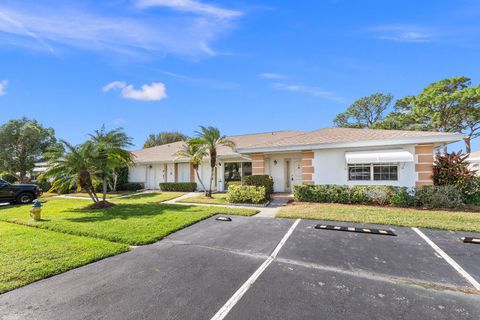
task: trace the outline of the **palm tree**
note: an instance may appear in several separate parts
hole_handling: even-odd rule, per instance
[[[104,125],[100,130],[95,130],[94,134],[90,134],[91,141],[94,147],[94,165],[98,176],[102,183],[102,190],[103,196],[102,201],[106,201],[107,188],[108,184],[108,180],[112,175],[114,170],[120,166],[124,165],[128,166],[133,163],[133,154],[124,148],[133,145],[131,141],[132,139],[125,134],[122,128],[118,128],[107,132]]]
[[[207,190],[201,178],[198,170],[203,158],[207,155],[206,151],[202,147],[202,140],[198,138],[194,138],[192,139],[188,139],[186,142],[175,154],[176,158],[189,158],[198,180],[202,186],[203,190]]]
[[[94,182],[97,178],[91,174],[95,171],[92,156],[94,149],[93,144],[88,141],[80,145],[74,146],[65,141],[61,140],[60,145],[46,153],[45,157],[48,159],[48,169],[40,177],[40,179],[53,179],[52,184],[52,188],[58,190],[70,190],[76,185],[87,192],[94,203],[100,201],[95,193]]]
[[[201,149],[205,150],[209,154],[211,171],[210,178],[210,183],[208,191],[206,191],[206,196],[211,198],[212,194],[212,187],[214,176],[214,172],[217,162],[217,148],[221,146],[225,146],[234,149],[236,144],[231,140],[224,136],[220,133],[219,129],[211,126],[207,127],[203,126],[200,126],[200,131],[195,132],[198,138],[201,145]]]

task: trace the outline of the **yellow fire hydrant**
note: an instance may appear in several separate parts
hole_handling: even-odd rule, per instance
[[[39,221],[41,220],[41,216],[42,206],[41,202],[37,200],[35,200],[31,209],[30,210],[30,215],[34,221]]]

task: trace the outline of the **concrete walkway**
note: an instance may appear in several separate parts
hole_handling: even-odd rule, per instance
[[[260,212],[254,217],[267,218],[274,218],[281,208],[292,198],[292,194],[281,193],[272,195],[272,200],[267,207],[258,207],[246,206],[234,205],[212,204],[189,203],[183,202],[178,202],[178,201],[201,195],[204,193],[202,192],[193,192],[184,195],[180,197],[163,202],[169,204],[185,205],[208,206],[216,206],[221,207],[236,208],[255,209]]]

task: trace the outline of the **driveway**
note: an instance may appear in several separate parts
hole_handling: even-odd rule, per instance
[[[480,245],[462,243],[458,237],[478,234],[425,230],[419,230],[437,249],[411,228],[391,228],[398,236],[390,236],[315,229],[319,221],[305,220],[272,219],[232,216],[232,222],[220,222],[213,217],[182,230],[155,244],[137,248],[130,252],[106,259],[27,286],[0,296],[0,319],[249,319],[480,319],[480,296],[475,290],[475,282],[480,281]],[[336,225],[386,229],[378,226],[339,223]]]

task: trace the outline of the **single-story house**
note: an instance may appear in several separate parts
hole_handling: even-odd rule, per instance
[[[218,164],[214,173],[213,191],[226,191],[229,184],[240,183],[244,176],[266,174],[273,176],[275,192],[291,192],[296,184],[382,185],[405,186],[409,187],[432,184],[433,154],[435,149],[463,139],[461,134],[452,133],[344,128],[323,128],[312,132],[292,131],[283,131],[233,136],[228,137],[237,144],[234,150],[224,147],[218,149]],[[177,142],[135,151],[135,165],[129,169],[129,181],[143,183],[147,189],[158,189],[161,182],[196,182],[200,188],[189,159],[177,159],[175,153],[185,142]],[[208,187],[210,172],[208,158],[199,168],[200,177]]]
[[[477,175],[480,175],[480,151],[475,151],[477,152],[471,152],[468,158],[468,160],[470,164],[470,166],[469,166],[471,170],[476,170]]]

